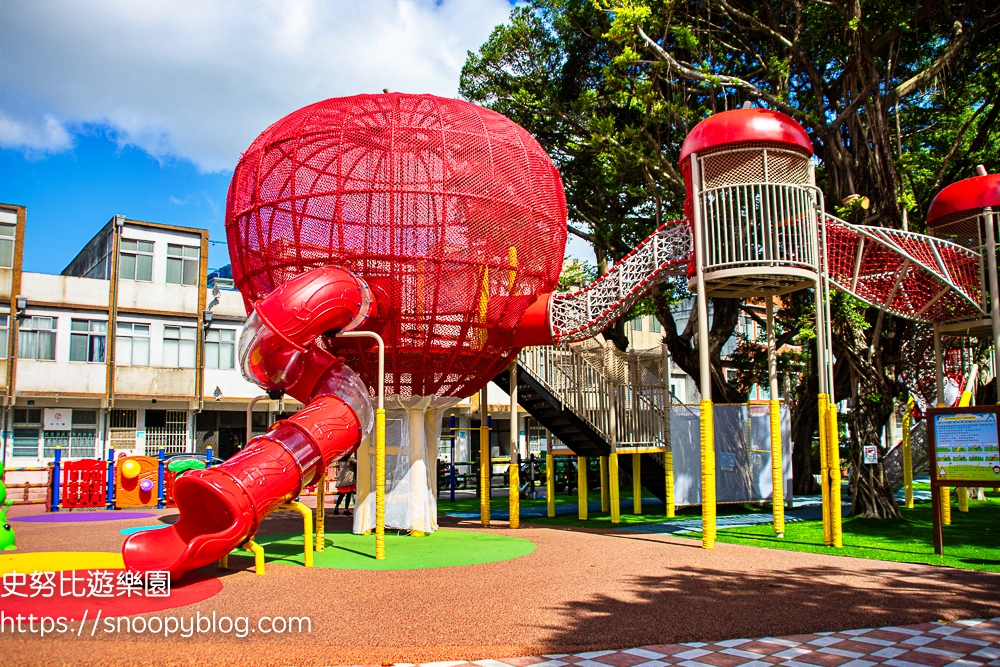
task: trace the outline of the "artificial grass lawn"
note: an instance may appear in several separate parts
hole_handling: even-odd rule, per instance
[[[717,530],[717,541],[776,549],[828,554],[885,561],[926,564],[985,571],[1000,572],[1000,494],[988,493],[985,501],[969,500],[969,513],[959,513],[957,503],[952,501],[952,524],[943,528],[944,556],[934,555],[932,529],[932,514],[930,501],[916,503],[913,509],[900,508],[903,518],[899,520],[863,519],[850,517],[843,520],[843,549],[824,546],[822,521],[807,521],[787,523],[783,540],[775,537],[772,524]],[[677,537],[701,540],[701,533],[686,533]]]
[[[528,540],[488,533],[450,530],[440,530],[423,537],[414,537],[387,532],[385,536],[386,561],[374,560],[375,535],[357,535],[347,532],[327,532],[324,551],[314,553],[314,567],[353,570],[408,570],[469,565],[504,561],[527,555],[534,551],[536,545]],[[265,562],[303,565],[303,535],[299,534],[260,535],[255,541],[265,549]],[[252,554],[235,549],[229,557],[252,558]]]

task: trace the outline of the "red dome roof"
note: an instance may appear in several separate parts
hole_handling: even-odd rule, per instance
[[[264,131],[242,156],[233,175],[227,203],[226,226],[234,279],[249,306],[294,276],[319,266],[340,265],[360,275],[374,291],[377,313],[361,327],[381,334],[386,344],[386,393],[404,396],[470,396],[499,373],[516,353],[512,335],[522,315],[538,296],[555,290],[562,265],[567,234],[565,199],[561,179],[551,159],[528,132],[504,116],[464,101],[433,96],[390,93],[329,99],[293,112]],[[354,339],[338,341],[336,349],[372,388],[378,378],[373,348]]]
[[[813,154],[812,142],[802,126],[788,115],[772,110],[753,108],[733,110],[717,113],[703,120],[694,127],[685,139],[681,149],[679,162],[682,166],[692,152],[701,153],[708,149],[731,144],[747,142],[766,142],[784,144],[802,150],[809,155]]]
[[[929,208],[927,216],[927,227],[933,227],[936,222],[953,214],[966,211],[973,211],[988,207],[995,207],[1000,208],[1000,174],[990,174],[983,176],[977,176],[959,181],[948,186],[939,192],[933,200]]]

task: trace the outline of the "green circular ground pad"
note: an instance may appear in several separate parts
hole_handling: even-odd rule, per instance
[[[355,570],[406,570],[460,566],[504,561],[527,555],[534,551],[536,545],[529,540],[482,532],[439,530],[423,538],[387,533],[385,539],[386,561],[374,560],[375,537],[342,532],[326,533],[325,551],[314,553],[314,567]],[[301,534],[277,534],[257,537],[256,542],[264,548],[266,562],[303,565],[303,538]],[[231,555],[253,558],[248,552],[236,550]]]

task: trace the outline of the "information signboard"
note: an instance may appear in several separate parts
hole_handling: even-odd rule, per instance
[[[952,483],[962,481],[993,483],[1000,482],[1000,440],[998,436],[997,415],[993,410],[971,409],[975,411],[952,414],[933,414],[935,476],[939,481]]]
[[[1000,405],[947,408],[931,408],[927,410],[933,523],[935,553],[943,554],[943,530],[941,517],[942,497],[942,488],[955,487],[1000,486]]]

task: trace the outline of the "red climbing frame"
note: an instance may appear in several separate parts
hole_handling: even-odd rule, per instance
[[[107,500],[107,462],[96,459],[82,459],[61,462],[61,506],[68,509],[81,508],[101,508],[106,506]]]
[[[372,289],[378,312],[360,328],[380,333],[386,344],[386,394],[469,396],[493,378],[517,354],[512,335],[524,311],[540,296],[556,290],[566,242],[566,205],[560,177],[549,156],[523,128],[497,113],[458,99],[394,93],[328,99],[293,112],[264,131],[240,158],[229,189],[226,224],[234,278],[249,307],[294,276],[319,266],[341,265],[362,276]],[[372,343],[341,339],[336,350],[370,387],[378,385]]]

